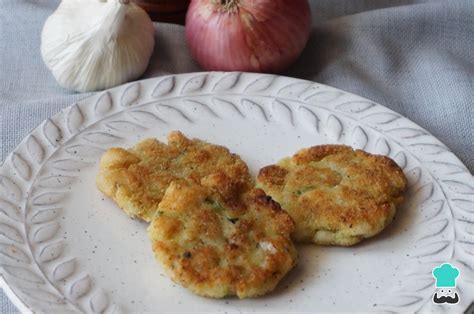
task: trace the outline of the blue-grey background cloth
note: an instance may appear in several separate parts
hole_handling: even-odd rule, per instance
[[[402,114],[426,129],[443,142],[463,161],[472,173],[474,168],[473,136],[474,76],[474,0],[440,1],[391,0],[312,0],[313,30],[309,43],[303,54],[293,67],[283,74],[327,84],[371,99]],[[44,22],[57,6],[59,0],[0,0],[0,161],[5,159],[10,151],[33,129],[43,121],[63,108],[89,95],[69,92],[59,87],[42,61],[40,54],[40,35]],[[186,46],[183,26],[156,23],[156,49],[145,78],[172,73],[202,71],[192,59]],[[14,313],[16,309],[2,292],[0,299],[2,313]]]

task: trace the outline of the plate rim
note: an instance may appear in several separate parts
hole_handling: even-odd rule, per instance
[[[111,92],[117,92],[125,90],[135,84],[139,84],[145,82],[160,82],[170,78],[175,78],[204,76],[215,75],[224,77],[232,74],[240,76],[246,76],[254,78],[257,80],[264,77],[281,78],[296,83],[305,83],[318,85],[330,89],[341,92],[346,95],[370,102],[387,112],[396,114],[420,130],[424,131],[429,138],[441,144],[450,155],[450,162],[454,162],[459,166],[463,168],[462,171],[472,176],[469,170],[466,166],[451,150],[448,146],[427,130],[403,115],[379,103],[345,90],[317,82],[304,79],[272,74],[262,73],[236,72],[229,72],[213,71],[209,72],[203,71],[201,72],[195,72],[165,75],[134,81],[105,90],[95,92],[91,95],[86,96],[78,101],[65,107],[50,117],[43,121],[29,132],[14,148],[5,158],[0,165],[0,171],[7,166],[7,161],[10,160],[20,146],[25,143],[28,137],[43,126],[45,122],[66,115],[68,111],[75,106],[88,102],[100,95]],[[14,291],[4,274],[3,266],[0,265],[0,286],[13,304],[22,312],[30,313],[35,312]],[[167,98],[158,97],[150,102],[155,102],[161,100],[167,100],[175,98],[181,98],[205,95],[198,93],[194,95],[183,95]],[[265,96],[258,94],[252,94],[249,96]],[[268,95],[268,97],[278,97],[275,93],[273,96]],[[438,183],[438,178],[432,177]],[[211,95],[218,94],[212,91]],[[359,119],[352,119],[358,122]],[[149,102],[139,104],[142,105]],[[289,100],[291,98],[284,98]]]

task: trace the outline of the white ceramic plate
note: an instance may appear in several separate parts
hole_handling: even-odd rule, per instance
[[[360,97],[317,83],[269,75],[230,73],[195,73],[140,81],[100,93],[68,108],[46,121],[26,138],[7,159],[0,170],[0,264],[6,290],[20,309],[33,311],[122,312],[208,312],[373,311],[464,310],[471,301],[474,289],[473,177],[458,159],[441,143],[421,128],[393,111]],[[262,167],[307,146],[328,143],[341,143],[392,157],[404,170],[410,185],[406,203],[398,212],[394,223],[379,236],[351,248],[300,246],[300,262],[272,294],[258,299],[244,300],[233,299],[213,300],[199,297],[170,281],[154,258],[145,231],[147,224],[128,219],[116,206],[97,191],[94,184],[99,159],[104,150],[113,146],[130,146],[143,138],[154,137],[164,140],[168,131],[181,130],[187,135],[227,146],[246,160],[254,174]],[[435,289],[432,268],[448,261],[462,270],[457,282],[462,303],[450,307],[433,305],[431,300]]]

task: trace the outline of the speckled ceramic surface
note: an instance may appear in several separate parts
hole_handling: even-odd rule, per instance
[[[189,311],[211,312],[314,311],[463,311],[472,300],[474,270],[474,186],[473,177],[458,159],[441,143],[415,124],[382,106],[354,95],[317,83],[269,75],[229,73],[193,73],[136,82],[98,94],[68,108],[46,121],[26,138],[7,159],[0,169],[0,261],[3,284],[9,295],[20,308],[37,312],[66,311],[84,312]],[[165,139],[167,132],[180,129],[187,135],[227,146],[246,160],[254,174],[262,167],[307,146],[326,143],[341,143],[392,157],[404,170],[409,180],[408,199],[399,211],[393,224],[379,236],[350,248],[300,246],[300,262],[271,295],[251,300],[212,300],[199,297],[171,282],[153,257],[145,230],[148,224],[128,219],[116,206],[97,191],[94,182],[100,156],[110,146],[129,146],[146,137]],[[458,305],[435,306],[431,301],[435,288],[431,270],[443,262],[450,262],[462,271],[457,283],[461,301]]]

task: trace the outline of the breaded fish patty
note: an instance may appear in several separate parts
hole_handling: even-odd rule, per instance
[[[173,182],[168,189],[148,230],[154,253],[172,279],[201,296],[220,298],[236,295],[240,298],[256,297],[272,291],[287,272],[294,267],[297,261],[297,253],[289,234],[294,230],[294,223],[290,216],[275,202],[260,189],[253,189],[228,200],[224,200],[210,188],[185,182]]]
[[[170,183],[176,180],[185,179],[200,182],[201,180],[214,181],[222,196],[231,195],[237,190],[246,190],[254,185],[247,166],[238,155],[232,154],[227,148],[207,143],[198,139],[191,140],[187,138],[180,132],[171,132],[168,137],[168,145],[153,139],[143,140],[131,149],[111,148],[101,157],[99,173],[96,180],[98,189],[111,198],[132,218],[137,217],[146,221],[150,221]],[[222,178],[232,178],[224,181],[227,184],[218,184]]]
[[[333,245],[350,246],[379,233],[392,221],[396,211],[396,205],[400,204],[403,199],[402,194],[406,187],[407,181],[402,171],[395,162],[386,156],[372,155],[360,150],[354,150],[350,147],[339,145],[323,145],[301,150],[292,157],[282,160],[276,165],[268,166],[260,170],[257,179],[257,187],[261,188],[284,208],[289,213],[296,223],[296,230],[293,235],[294,240],[302,242],[312,242],[323,245]]]

